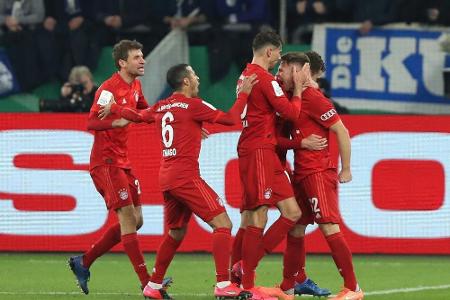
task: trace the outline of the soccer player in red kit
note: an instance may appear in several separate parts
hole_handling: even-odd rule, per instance
[[[280,289],[287,290],[292,289],[296,284],[303,282],[307,278],[304,269],[305,262],[304,255],[304,238],[306,226],[317,222],[331,250],[333,258],[338,269],[344,280],[344,287],[340,293],[332,299],[337,300],[351,299],[356,300],[363,299],[363,292],[359,287],[354,273],[351,253],[339,226],[341,219],[338,211],[337,196],[337,182],[344,183],[351,181],[352,177],[350,167],[351,144],[348,132],[330,101],[317,88],[309,87],[302,92],[302,110],[300,114],[300,118],[293,122],[290,141],[279,137],[279,147],[293,148],[295,153],[294,172],[294,188],[298,202],[302,210],[302,215],[294,228],[290,231],[284,258],[283,282]],[[300,147],[301,139],[312,134],[328,138],[330,131],[336,134],[342,167],[338,174],[336,167],[331,160],[328,146],[319,151],[311,151]],[[287,91],[292,87],[291,68],[295,67],[298,62],[298,57],[305,54],[299,53],[290,53],[282,57],[278,75]],[[307,52],[310,59],[312,79],[316,80],[322,73],[324,69],[323,61],[316,52]]]
[[[138,180],[133,174],[128,156],[127,140],[129,130],[128,121],[120,117],[119,113],[113,113],[103,119],[99,112],[102,107],[113,101],[117,102],[117,106],[139,109],[149,108],[141,90],[141,82],[135,78],[143,75],[145,62],[142,51],[142,45],[136,41],[122,40],[113,47],[113,57],[118,71],[102,84],[97,91],[88,119],[88,129],[94,130],[94,141],[91,153],[90,164],[90,174],[97,190],[103,196],[108,210],[112,210],[117,214],[119,222],[111,226],[99,240],[95,242],[91,248],[81,256],[77,256],[69,258],[69,264],[78,281],[79,286],[85,294],[89,293],[87,282],[90,276],[89,268],[95,260],[121,241],[139,279],[142,287],[146,286],[150,277],[138,242],[136,232],[142,225],[143,221],[140,197],[141,193]]]
[[[275,32],[267,31],[256,34],[252,45],[254,57],[251,64],[247,65],[241,76],[248,76],[252,74],[257,74],[259,82],[254,87],[249,97],[247,105],[241,114],[243,129],[238,144],[239,169],[243,192],[241,207],[241,225],[234,242],[232,259],[234,274],[241,268],[242,272],[241,283],[243,288],[253,293],[255,299],[273,299],[261,289],[254,286],[255,269],[265,253],[270,252],[279,244],[301,216],[301,212],[294,196],[293,190],[288,177],[275,152],[276,143],[275,122],[277,113],[282,117],[292,121],[297,119],[300,113],[301,101],[300,97],[308,64],[301,70],[293,70],[293,76],[295,83],[292,102],[287,99],[275,78],[269,71],[273,68],[280,59],[282,43],[281,38]],[[269,206],[275,206],[280,210],[281,216],[268,230],[263,237],[263,232],[267,222],[267,213]],[[235,276],[234,281],[239,282]]]
[[[297,295],[327,296],[331,294],[329,290],[324,288],[320,288],[315,282],[306,276],[305,270],[304,268],[298,272],[303,272],[304,276],[304,280],[295,284],[295,289],[291,288],[287,288],[283,292],[288,295],[299,294]],[[309,136],[302,138],[300,144],[296,143],[294,147],[301,147],[301,148],[313,151],[317,150],[321,150],[327,147],[327,139],[314,134],[309,135]],[[276,133],[278,141],[282,137],[287,138],[285,140],[290,138],[292,123],[281,118],[282,117],[277,117],[276,124]],[[281,163],[285,168],[291,179],[291,184],[293,181],[293,171],[287,161],[287,152],[291,147],[287,146],[281,142],[277,146],[277,154]],[[298,240],[289,233],[287,238],[288,242],[287,253],[284,257],[285,259],[290,257],[289,251],[295,251],[296,256],[300,252],[302,253],[301,257],[305,262],[306,255],[304,243],[297,248],[292,246],[292,243]],[[278,81],[284,90],[284,86],[283,84],[279,79]],[[304,57],[300,57],[300,63],[303,63]],[[289,97],[290,92],[284,92]],[[311,65],[311,72],[313,71],[312,64]],[[290,272],[289,268],[285,271]]]
[[[151,279],[144,290],[144,296],[153,299],[162,299],[157,291],[161,289],[164,275],[186,233],[188,223],[193,212],[213,228],[212,251],[216,268],[216,283],[214,293],[215,297],[234,299],[246,299],[251,297],[251,293],[244,291],[236,285],[230,282],[229,266],[231,247],[231,229],[232,225],[220,198],[200,176],[198,160],[201,146],[202,128],[203,122],[216,123],[226,125],[233,125],[239,122],[239,115],[247,102],[247,98],[254,84],[257,83],[256,76],[250,76],[244,80],[235,103],[227,114],[216,109],[210,104],[198,98],[199,86],[199,80],[192,67],[186,64],[179,64],[170,68],[167,73],[167,82],[174,92],[171,96],[158,102],[150,109],[142,113],[140,118],[132,118],[131,121],[155,121],[161,141],[162,155],[159,177],[160,187],[163,194],[166,220],[166,224],[169,230],[158,250],[156,260]]]

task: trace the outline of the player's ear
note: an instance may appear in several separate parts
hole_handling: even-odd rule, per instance
[[[272,48],[271,47],[267,47],[266,50],[266,55],[268,58],[271,57],[272,53]]]
[[[126,61],[122,59],[118,59],[120,60],[117,62],[119,62],[119,66],[122,68],[124,68],[126,65]]]
[[[189,78],[185,77],[183,79],[183,85],[187,86],[191,85],[190,84]]]

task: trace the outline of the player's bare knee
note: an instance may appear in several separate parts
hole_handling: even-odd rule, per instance
[[[289,232],[289,234],[290,236],[298,238],[298,237],[302,237],[306,234],[305,233],[306,226],[302,225],[295,225]]]
[[[116,211],[119,221],[122,235],[136,232],[136,228],[137,222],[136,217],[134,213],[134,207],[130,205],[128,206],[122,207],[117,209]]]
[[[281,213],[283,217],[288,219],[294,222],[298,221],[300,219],[301,215],[301,210],[297,207],[292,207],[286,210],[282,211],[282,213]]]
[[[291,197],[277,203],[277,207],[283,217],[295,222],[301,217],[301,211],[294,197]]]
[[[252,225],[260,228],[264,228],[266,226],[268,218],[267,217],[268,210],[268,206],[261,206],[259,207],[251,213],[251,215],[249,218],[249,225]]]
[[[141,217],[142,218],[138,218],[137,221],[136,226],[136,230],[138,230],[142,227],[144,222],[143,223],[143,218]]]
[[[327,223],[323,224],[319,224],[319,227],[322,232],[324,236],[327,236],[340,232],[340,229],[339,224],[330,223]]]
[[[180,227],[182,228],[170,229],[168,234],[174,239],[177,241],[179,241],[183,240],[187,232],[187,227]]]
[[[208,223],[212,228],[213,229],[222,228],[226,228],[231,229],[232,227],[232,223],[229,217],[226,213],[223,213],[215,217],[209,222]]]

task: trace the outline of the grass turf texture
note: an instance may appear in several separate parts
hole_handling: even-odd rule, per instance
[[[62,299],[141,299],[138,280],[125,254],[108,254],[96,261],[91,268],[90,294],[87,296],[81,293],[74,283],[74,277],[66,264],[67,258],[71,255],[64,253],[19,253],[0,253],[0,300],[27,299],[51,300]],[[378,299],[439,300],[450,299],[450,257],[440,256],[377,256],[355,255],[354,261],[358,279],[363,289],[367,294],[366,299]],[[214,272],[212,257],[208,254],[177,254],[167,274],[174,278],[174,284],[168,291],[177,299],[213,299]],[[326,255],[307,255],[307,271],[310,277],[322,287],[330,288],[334,295],[339,291],[342,281],[330,256]],[[264,258],[257,270],[257,284],[271,286],[280,282],[282,257],[278,255],[271,255]],[[154,254],[145,254],[146,260],[150,270],[154,260]],[[299,299],[313,299],[305,297],[295,297]]]

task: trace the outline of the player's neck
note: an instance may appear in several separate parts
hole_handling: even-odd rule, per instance
[[[173,94],[183,95],[188,98],[191,98],[192,96],[190,92],[185,90],[177,90],[179,91],[174,91]]]
[[[130,74],[124,70],[121,70],[118,72],[121,77],[126,83],[131,84],[136,78],[136,76]]]
[[[252,62],[250,63],[258,65],[264,69],[268,71],[269,67],[269,63],[262,57],[256,56],[254,56]]]

